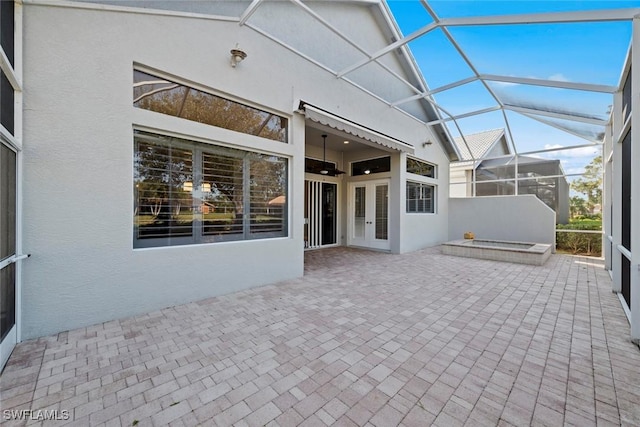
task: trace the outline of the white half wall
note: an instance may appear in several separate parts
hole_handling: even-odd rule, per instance
[[[521,195],[517,196],[493,196],[469,198],[449,198],[449,240],[462,239],[465,232],[470,231],[474,233],[476,239],[486,239],[543,243],[555,245],[555,212],[541,201],[534,195]]]

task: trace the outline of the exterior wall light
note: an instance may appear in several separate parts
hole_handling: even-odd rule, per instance
[[[423,148],[427,146],[428,146],[432,145],[432,141],[430,140],[425,141],[427,142],[422,143]]]
[[[236,47],[230,51],[231,57],[230,63],[233,68],[234,68],[238,65],[237,64],[244,60],[247,56],[246,52],[242,51],[244,50],[239,49],[238,45],[236,45]]]

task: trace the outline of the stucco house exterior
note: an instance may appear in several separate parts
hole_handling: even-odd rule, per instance
[[[3,198],[16,201],[2,213],[3,257],[3,299],[2,363],[18,341],[303,275],[303,250],[341,244],[400,253],[447,241],[449,161],[458,155],[443,126],[428,126],[424,123],[440,117],[424,98],[392,109],[380,95],[409,96],[425,85],[408,50],[402,46],[394,56],[354,74],[350,80],[338,79],[318,61],[339,66],[363,54],[335,34],[344,34],[372,51],[383,48],[400,35],[384,2],[308,2],[302,7],[289,2],[225,2],[33,2],[23,3],[2,2],[3,38],[4,63],[2,94],[2,131]],[[262,33],[262,28],[289,40],[297,51]],[[324,24],[309,18],[309,12],[322,15]]]
[[[454,142],[439,111],[407,45],[420,31],[403,39],[385,1],[261,1],[27,0],[0,2],[0,366],[6,362],[16,342],[302,276],[305,251],[339,245],[402,253],[448,241],[474,219],[519,239],[512,229],[537,235],[547,229],[553,242],[553,213],[535,197],[457,199],[449,184],[463,176],[466,196],[468,165],[450,174],[450,162],[470,160],[465,151]],[[630,68],[640,49],[630,55],[605,139],[605,202],[606,262],[629,315],[632,339],[640,341],[640,250],[640,212],[640,186],[632,185],[640,171],[640,126],[632,126],[631,106],[638,111],[640,79],[640,67]],[[494,131],[476,147],[465,147],[474,157],[493,157],[510,153],[503,132]],[[524,231],[519,217],[502,218],[489,212],[497,206],[505,217],[511,212],[537,216]],[[634,44],[639,42],[638,18],[634,18]],[[506,82],[513,77],[488,76]],[[439,25],[430,23],[421,34]]]

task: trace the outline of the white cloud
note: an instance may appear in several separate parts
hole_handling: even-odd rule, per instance
[[[570,80],[565,76],[561,73],[557,73],[548,77],[548,80],[550,80],[562,82],[569,82]]]
[[[558,150],[544,153],[540,153],[542,157],[549,158],[563,158],[565,159],[588,158],[590,159],[600,154],[601,150],[600,146],[586,147],[572,148],[569,146],[563,146],[559,144],[545,144],[544,149],[548,149],[567,148],[564,150]]]
[[[517,84],[516,83],[497,81],[491,81],[491,84],[497,88],[508,87],[517,86]]]

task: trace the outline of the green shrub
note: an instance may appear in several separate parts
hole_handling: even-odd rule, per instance
[[[557,250],[576,254],[592,256],[601,256],[602,242],[602,233],[584,233],[556,232],[556,246]],[[585,218],[573,220],[568,224],[558,224],[556,229],[577,230],[588,230],[601,231],[601,219],[589,219]]]

